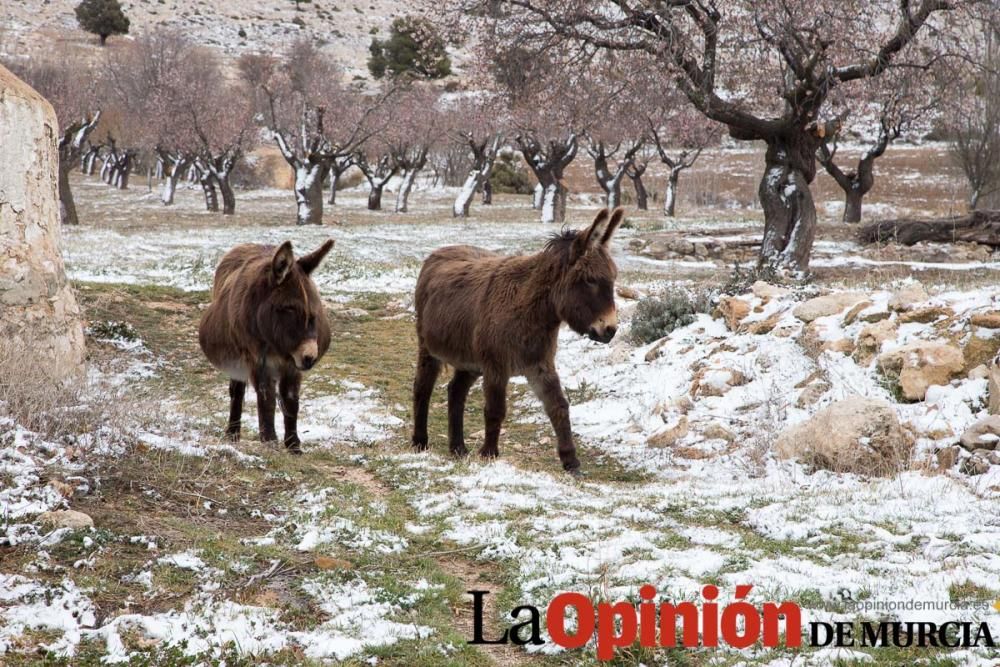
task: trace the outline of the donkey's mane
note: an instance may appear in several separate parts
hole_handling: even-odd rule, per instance
[[[573,244],[579,235],[579,231],[574,229],[564,228],[559,232],[552,234],[544,247],[543,252],[550,254],[559,259],[562,265],[568,265]]]

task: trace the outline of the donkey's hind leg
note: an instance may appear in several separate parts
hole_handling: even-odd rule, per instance
[[[464,443],[464,411],[469,390],[479,376],[476,372],[457,370],[448,385],[448,396],[449,444],[451,453],[457,456],[464,456],[468,451]]]
[[[246,388],[246,383],[236,380],[230,380],[229,386],[230,404],[230,410],[229,419],[225,433],[227,438],[235,442],[239,442],[240,436],[242,412]]]
[[[441,369],[441,362],[430,354],[422,345],[418,353],[417,366],[413,389],[413,405],[414,425],[412,444],[417,450],[422,451],[427,448],[428,442],[427,424],[430,399],[435,384]]]

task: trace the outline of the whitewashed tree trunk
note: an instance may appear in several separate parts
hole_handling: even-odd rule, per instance
[[[669,217],[674,217],[675,213],[676,200],[680,169],[674,168],[670,172],[667,181],[664,198],[664,214]]]
[[[476,191],[480,184],[480,176],[479,171],[474,169],[468,175],[453,205],[453,217],[468,217],[472,201]]]
[[[420,169],[411,169],[404,172],[397,195],[395,209],[396,213],[404,213],[408,211],[408,198],[412,188],[415,179]]]
[[[295,192],[297,208],[297,225],[322,224],[323,208],[323,192],[322,188],[325,175],[325,165],[321,163],[299,163],[295,171]]]
[[[545,186],[540,182],[538,182],[535,187],[533,195],[532,207],[537,210],[542,210],[545,194]]]

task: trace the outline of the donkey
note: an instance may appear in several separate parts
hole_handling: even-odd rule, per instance
[[[334,240],[328,240],[315,251],[295,260],[290,240],[277,247],[252,244],[237,245],[223,257],[216,270],[211,303],[200,321],[199,340],[202,351],[211,363],[229,376],[230,414],[225,434],[232,440],[239,441],[243,403],[247,382],[252,383],[257,396],[260,440],[264,442],[277,441],[274,420],[277,385],[284,422],[284,446],[293,454],[302,454],[297,428],[297,420],[302,372],[311,369],[326,352],[330,343],[330,328],[318,291],[310,275],[334,245]]]
[[[414,415],[413,446],[422,451],[428,447],[427,421],[430,398],[443,362],[456,369],[448,387],[449,446],[455,456],[465,455],[463,416],[468,393],[474,381],[482,375],[485,398],[485,441],[479,453],[488,458],[499,456],[498,439],[506,411],[506,389],[510,376],[523,375],[543,404],[557,437],[557,451],[564,469],[576,475],[580,466],[571,432],[569,406],[561,387],[555,363],[559,326],[564,322],[577,333],[607,344],[618,329],[613,285],[618,271],[606,247],[625,214],[619,207],[611,214],[604,208],[585,231],[564,231],[551,239],[542,251],[534,255],[502,256],[473,246],[449,246],[434,251],[423,264],[415,291],[416,324],[419,350],[413,392]]]

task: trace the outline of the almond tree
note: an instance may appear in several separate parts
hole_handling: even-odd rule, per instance
[[[599,67],[603,62],[628,57],[636,71],[648,67],[657,72],[661,88],[676,87],[700,113],[726,126],[732,138],[766,142],[765,167],[758,192],[766,221],[759,262],[806,274],[816,227],[816,209],[809,187],[816,175],[816,153],[828,131],[828,98],[833,91],[878,76],[895,67],[922,67],[946,53],[947,39],[960,36],[960,23],[953,10],[973,4],[971,0],[734,0],[724,4],[707,0],[457,0],[466,21],[475,21],[493,50],[513,46],[543,54],[564,43],[582,55],[570,67]]]
[[[393,117],[392,125],[386,132],[389,138],[392,159],[401,177],[395,207],[397,213],[408,212],[408,198],[417,175],[426,166],[429,153],[447,133],[448,115],[441,108],[437,93],[425,88],[412,87],[398,94],[387,113]]]
[[[672,218],[675,214],[679,179],[682,172],[692,167],[705,148],[718,142],[720,126],[684,103],[677,95],[669,94],[653,100],[653,107],[645,113],[647,134],[659,160],[667,169],[667,178],[664,190],[663,209],[665,215]]]
[[[602,139],[596,140],[590,138],[587,151],[594,161],[596,181],[605,194],[606,207],[613,209],[620,205],[621,198],[621,183],[643,144],[641,139],[633,139],[623,147],[622,142],[612,144]],[[609,160],[613,160],[620,152],[621,156],[613,170],[609,166]]]
[[[644,144],[641,150],[635,155],[633,159],[626,167],[625,174],[632,182],[636,198],[636,208],[639,210],[648,210],[648,192],[642,179],[647,170],[649,162],[653,156],[648,144]]]
[[[448,110],[451,117],[451,125],[457,129],[452,133],[454,141],[466,147],[471,160],[468,173],[460,189],[453,206],[453,216],[458,217],[468,217],[472,202],[477,191],[482,191],[482,204],[487,205],[492,204],[492,191],[490,183],[494,164],[503,139],[502,129],[504,112],[499,100],[495,96],[482,94],[465,97],[453,104]]]
[[[381,210],[381,201],[383,192],[386,185],[399,172],[399,166],[396,161],[391,146],[382,140],[378,142],[369,142],[364,151],[358,151],[355,156],[355,163],[362,172],[369,184],[369,192],[367,204],[368,210]]]

